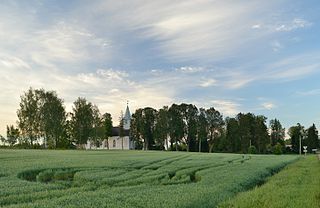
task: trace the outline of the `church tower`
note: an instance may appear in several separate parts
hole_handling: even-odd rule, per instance
[[[129,130],[130,128],[131,119],[131,115],[128,105],[128,101],[127,104],[126,110],[124,116],[124,126],[123,126],[125,130]]]

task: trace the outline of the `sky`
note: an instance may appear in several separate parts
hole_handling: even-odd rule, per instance
[[[157,0],[151,1],[141,0],[121,1],[76,0],[46,1],[40,0],[18,1],[0,1],[0,134],[5,135],[6,125],[16,124],[17,119],[16,112],[19,107],[20,97],[30,87],[56,91],[63,100],[67,111],[71,111],[73,102],[79,97],[85,97],[89,101],[97,105],[102,113],[108,112],[112,114],[115,126],[121,110],[125,110],[127,99],[132,112],[138,108],[150,106],[158,109],[165,105],[184,102],[194,104],[198,107],[214,107],[226,117],[234,116],[240,112],[251,112],[258,115],[265,115],[268,119],[277,118],[287,128],[299,122],[308,128],[313,122],[320,127],[320,26],[320,2],[316,0],[301,1],[295,0],[271,0],[267,1],[249,0],[245,1],[227,0],[223,1],[213,0]]]

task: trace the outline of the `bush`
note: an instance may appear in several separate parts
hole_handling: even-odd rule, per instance
[[[251,154],[256,154],[257,152],[256,147],[251,145],[248,149],[248,153]]]
[[[274,149],[273,153],[277,155],[279,155],[283,153],[282,149],[282,145],[279,143],[278,143],[274,146]]]

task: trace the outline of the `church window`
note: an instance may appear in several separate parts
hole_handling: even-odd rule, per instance
[[[116,142],[117,141],[113,140],[113,147],[116,147]]]

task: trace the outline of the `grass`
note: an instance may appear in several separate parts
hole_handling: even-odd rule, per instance
[[[284,170],[270,178],[267,183],[248,192],[240,193],[237,197],[221,204],[219,207],[223,208],[230,207],[238,208],[247,207],[272,208],[306,207],[311,208],[316,208],[320,207],[320,162],[316,156],[309,156],[302,159],[295,163],[288,165]]]
[[[102,207],[215,207],[222,202],[233,197],[238,193],[252,188],[258,184],[262,184],[266,178],[296,160],[296,156],[255,155],[247,156],[235,154],[211,154],[178,152],[132,151],[55,151],[33,150],[0,150],[0,207]]]

